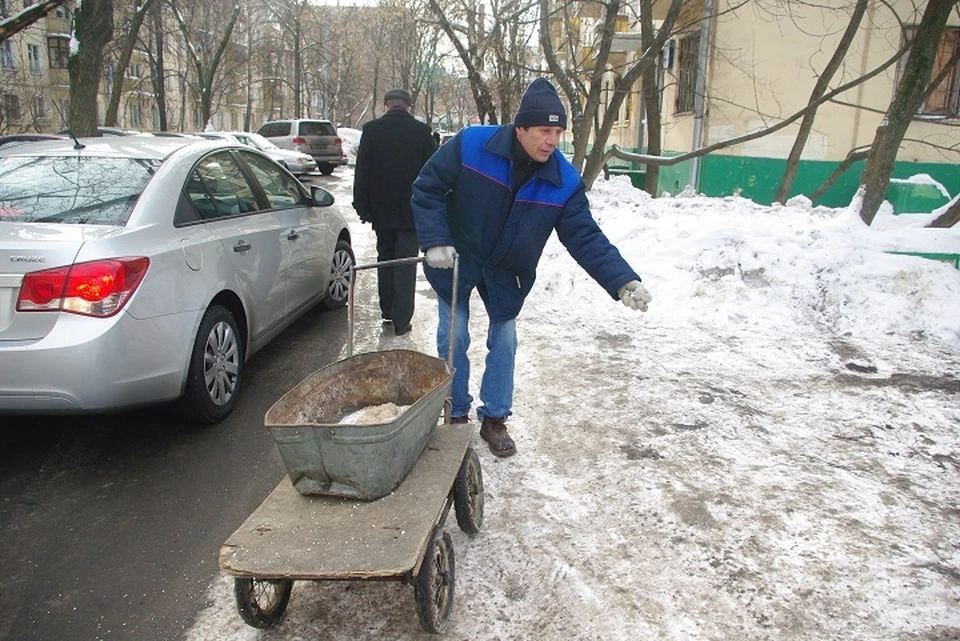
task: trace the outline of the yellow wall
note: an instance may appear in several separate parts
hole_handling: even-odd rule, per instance
[[[752,2],[736,8],[733,0],[714,0],[715,13],[707,76],[707,112],[704,124],[704,146],[777,123],[806,105],[819,73],[832,55],[848,21],[851,0],[826,0],[820,5]],[[868,107],[864,109],[829,103],[820,107],[803,159],[841,161],[852,148],[870,143],[894,92],[895,65],[870,81],[839,96],[839,100]],[[877,67],[895,53],[900,41],[899,27],[888,7],[872,1],[840,72],[834,78],[831,89]],[[675,80],[669,73],[663,103],[665,149],[681,151],[693,148],[693,113],[674,114]],[[768,136],[724,150],[724,154],[781,158],[788,154],[798,130],[795,124]],[[960,142],[960,129],[918,121],[911,126],[907,136],[946,146]],[[906,145],[902,160],[948,162],[943,153],[928,146]],[[921,19],[910,2],[895,0],[896,11],[909,24]]]

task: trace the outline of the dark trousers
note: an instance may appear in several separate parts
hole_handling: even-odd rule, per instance
[[[392,320],[396,328],[404,328],[410,324],[414,311],[417,265],[411,264],[378,269],[378,290],[380,307],[383,318]],[[419,244],[415,230],[398,229],[376,230],[378,261],[384,261],[402,258],[419,256]]]

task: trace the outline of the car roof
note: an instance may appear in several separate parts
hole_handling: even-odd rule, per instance
[[[295,118],[293,119],[275,119],[266,121],[262,124],[276,123],[281,122],[315,122],[330,123],[332,124],[330,120],[321,118]]]
[[[178,150],[188,146],[205,146],[212,148],[232,146],[227,141],[180,137],[133,136],[94,137],[77,139],[83,147],[78,149],[72,139],[33,142],[15,146],[8,150],[0,149],[0,156],[16,156],[20,155],[35,156],[39,153],[46,155],[73,156],[77,154],[110,157],[124,157],[163,160]]]

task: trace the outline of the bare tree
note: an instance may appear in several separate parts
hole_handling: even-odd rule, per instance
[[[925,97],[939,44],[951,11],[958,5],[957,0],[929,0],[913,39],[913,43],[892,101],[883,120],[877,130],[869,152],[861,179],[865,191],[859,216],[867,225],[871,224],[883,200],[901,142],[907,130]]]
[[[155,0],[135,0],[132,13],[128,23],[124,25],[125,35],[119,51],[116,65],[114,69],[114,81],[112,86],[104,119],[104,124],[108,126],[116,126],[117,118],[124,85],[123,79],[130,62],[133,50],[139,39],[140,29]]]
[[[859,28],[868,5],[868,0],[857,0],[855,7],[844,31],[832,56],[819,75],[807,102],[812,103],[824,94],[837,71],[841,66],[849,50],[851,44]],[[817,109],[808,110],[801,122],[798,133],[787,159],[785,171],[774,197],[774,201],[783,204],[786,200],[798,172],[800,157],[806,145],[816,117]]]
[[[592,69],[585,72],[583,64],[563,64],[552,41],[553,33],[551,22],[554,15],[565,23],[572,21],[566,12],[577,5],[563,3],[552,14],[550,0],[540,0],[540,27],[541,47],[550,70],[557,80],[571,107],[574,154],[572,163],[580,169],[586,184],[591,185],[602,170],[606,162],[604,150],[614,123],[624,101],[634,85],[655,62],[675,27],[683,5],[683,0],[672,0],[656,34],[649,33],[650,40],[642,54],[615,77],[612,90],[606,97],[606,105],[601,99],[604,72],[611,63],[611,55],[617,20],[621,6],[620,0],[599,3],[603,8],[597,41],[590,48]],[[647,12],[652,15],[653,0],[641,0],[641,14]],[[592,150],[587,151],[592,131],[593,135]],[[586,94],[585,102],[580,98]]]
[[[215,82],[241,8],[237,0],[233,0],[231,13],[226,25],[218,37],[215,26],[222,23],[222,12],[217,10],[223,6],[216,2],[200,3],[194,7],[195,13],[199,13],[201,27],[192,29],[174,0],[170,0],[170,5],[185,42],[185,48],[196,78],[195,90],[198,96],[201,126],[209,124],[213,111]]]
[[[474,0],[429,0],[429,4],[442,30],[455,49],[465,70],[480,122],[491,124],[509,121],[518,102],[526,80],[523,73],[536,20],[524,16],[535,15],[535,0],[528,3],[521,0],[507,0],[492,3],[492,16],[485,15],[485,5]]]

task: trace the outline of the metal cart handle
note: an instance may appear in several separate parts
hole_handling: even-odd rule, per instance
[[[355,321],[354,289],[356,277],[356,272],[375,268],[390,267],[420,263],[425,261],[424,256],[413,257],[396,259],[360,265],[353,265],[350,269],[350,274],[348,290],[348,326],[347,357],[353,356],[353,344]],[[447,359],[447,366],[453,371],[455,336],[455,323],[458,292],[459,256],[455,252],[453,257],[452,292],[452,299],[450,307],[450,328],[448,340]]]

